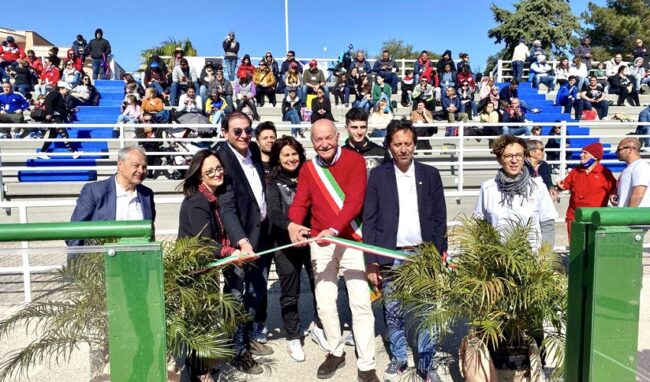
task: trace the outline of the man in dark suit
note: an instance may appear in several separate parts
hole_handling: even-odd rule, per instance
[[[416,133],[410,121],[393,120],[388,124],[385,145],[392,154],[393,160],[385,163],[370,172],[363,212],[363,243],[406,252],[414,252],[421,243],[432,243],[442,255],[446,250],[446,206],[441,178],[437,169],[414,161],[413,156],[416,145]],[[393,271],[400,265],[402,261],[373,255],[366,255],[366,264],[369,281],[376,287],[381,287],[384,298],[384,311],[388,339],[393,357],[384,375],[384,380],[389,381],[396,380],[407,368],[407,342],[404,327],[403,310],[398,300],[393,297]],[[413,350],[417,356],[417,374],[425,381],[441,381],[432,365],[434,353],[434,341],[427,330],[419,330],[417,338],[418,348]]]
[[[137,220],[149,220],[154,221],[156,215],[153,191],[141,183],[146,178],[147,170],[146,151],[140,146],[129,146],[121,149],[118,153],[117,174],[104,180],[86,184],[82,189],[70,221],[114,221]],[[68,246],[83,245],[83,241],[79,240],[67,241]]]
[[[249,254],[269,248],[269,224],[266,214],[264,171],[258,146],[251,141],[254,135],[250,119],[243,113],[235,112],[222,120],[222,132],[227,141],[218,144],[217,149],[225,169],[224,191],[218,196],[219,207],[225,229],[229,236],[231,243],[245,253]],[[224,271],[225,291],[232,294],[234,298],[242,302],[249,315],[254,318],[253,322],[240,325],[233,336],[236,355],[235,364],[242,372],[252,373],[260,367],[251,355],[268,355],[273,353],[273,348],[263,344],[266,339],[264,324],[266,317],[266,305],[268,256],[240,266],[229,267]]]

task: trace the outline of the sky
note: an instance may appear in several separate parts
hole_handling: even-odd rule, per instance
[[[276,57],[284,57],[286,52],[285,37],[284,0],[255,0],[241,1],[193,0],[187,3],[175,1],[158,0],[156,6],[124,0],[110,0],[101,11],[88,8],[88,0],[66,0],[62,7],[48,7],[47,12],[31,12],[29,17],[9,18],[3,26],[11,29],[35,31],[58,46],[70,46],[79,32],[89,41],[97,27],[103,28],[105,38],[109,40],[117,62],[129,72],[139,68],[139,51],[155,46],[170,37],[180,40],[189,38],[200,56],[223,56],[221,44],[228,31],[234,31],[241,46],[240,55],[262,56],[268,49]],[[360,2],[358,6],[345,0],[308,1],[289,0],[289,46],[301,58],[336,58],[351,42],[355,48],[365,49],[371,57],[378,54],[383,41],[396,38],[413,45],[416,50],[428,49],[440,53],[450,48],[455,59],[460,51],[470,53],[472,66],[476,71],[484,69],[487,57],[502,48],[487,37],[487,31],[496,25],[489,7],[492,2],[480,0],[425,0]],[[588,0],[571,0],[573,12],[578,15],[587,8]],[[511,9],[514,1],[494,0],[498,6]],[[606,0],[593,0],[595,4],[603,5]],[[70,12],[77,7],[78,12]]]

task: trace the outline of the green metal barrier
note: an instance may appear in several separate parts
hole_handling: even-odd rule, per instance
[[[565,381],[580,382],[635,382],[637,373],[636,362],[638,336],[640,295],[642,278],[642,259],[644,228],[635,226],[650,226],[650,208],[582,208],[577,211],[575,221],[572,225],[569,274],[568,317],[566,342]]]
[[[162,382],[167,380],[166,363],[166,337],[163,286],[162,244],[151,242],[153,226],[151,221],[110,221],[108,222],[77,222],[55,223],[13,224],[0,225],[0,241],[68,240],[79,239],[119,239],[118,243],[106,244],[105,266],[106,276],[106,301],[108,316],[110,368],[112,382],[133,381]]]

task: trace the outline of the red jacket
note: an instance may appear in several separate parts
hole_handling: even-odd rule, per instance
[[[246,77],[248,74],[252,80],[253,76],[255,67],[251,64],[245,65],[247,64],[242,64],[238,67],[236,75],[238,79],[239,78]]]
[[[44,69],[41,74],[40,78],[44,84],[47,83],[52,84],[54,87],[60,79],[60,72],[58,68],[53,65],[48,66],[50,67]]]
[[[466,81],[468,82],[470,87],[473,91],[476,88],[476,84],[474,79],[471,73],[468,73],[458,72],[457,77],[457,81],[456,83],[459,88],[463,82]]]
[[[40,75],[43,70],[43,65],[40,58],[36,57],[35,57],[33,61],[30,61],[28,57],[27,60],[29,62],[30,66],[39,77]]]
[[[292,205],[289,210],[288,216],[291,221],[298,224],[303,224],[310,211],[311,217],[310,227],[312,236],[316,236],[319,232],[332,227],[339,232],[339,237],[353,239],[350,222],[361,215],[364,201],[367,179],[365,161],[362,156],[350,150],[342,150],[339,158],[329,169],[346,196],[341,211],[336,215],[322,193],[307,167],[307,162],[302,167],[299,174],[297,191]]]
[[[73,60],[73,65],[77,71],[82,72],[83,72],[83,62],[80,57],[75,57],[74,52],[75,51],[71,48],[69,49],[68,49],[66,58],[63,59],[63,65],[62,70],[63,68],[64,70],[68,60]]]
[[[0,54],[5,61],[9,61],[14,62],[22,58],[22,59],[26,58],[25,52],[15,44],[9,44],[8,42],[7,46],[2,46],[2,50]]]
[[[598,163],[593,170],[587,173],[586,169],[580,166],[574,168],[563,181],[563,189],[571,191],[569,206],[567,210],[566,217],[567,224],[574,220],[575,209],[582,207],[603,207],[607,206],[609,195],[616,193],[617,186],[617,182],[610,170]]]

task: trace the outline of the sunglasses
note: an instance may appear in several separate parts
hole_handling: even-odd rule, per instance
[[[253,129],[250,127],[244,129],[242,128],[234,128],[233,130],[233,134],[237,137],[239,137],[245,132],[247,136],[252,136],[253,134]]]

